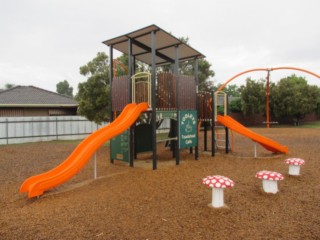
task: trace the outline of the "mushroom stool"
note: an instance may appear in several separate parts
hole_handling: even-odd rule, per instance
[[[224,205],[224,197],[223,192],[224,188],[230,188],[234,186],[234,182],[230,179],[226,177],[218,175],[214,175],[216,176],[208,176],[202,180],[202,183],[212,188],[213,189],[212,194],[212,203],[208,205],[210,205],[215,208],[223,207]]]
[[[289,164],[289,175],[291,175],[298,176],[300,172],[300,166],[305,164],[305,161],[303,159],[297,158],[289,158],[284,161],[286,162],[284,163]]]
[[[256,178],[262,179],[263,190],[267,193],[271,193],[276,194],[278,191],[278,181],[284,179],[283,175],[279,173],[265,170],[264,170],[256,173]]]

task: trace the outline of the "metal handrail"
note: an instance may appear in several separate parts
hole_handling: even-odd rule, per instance
[[[149,107],[153,106],[152,105],[151,96],[151,73],[149,72],[141,72],[137,73],[131,77],[132,81],[132,102],[136,102],[136,85],[138,84],[145,83],[146,81],[147,85],[147,102]],[[146,80],[138,82],[139,79],[146,79]]]

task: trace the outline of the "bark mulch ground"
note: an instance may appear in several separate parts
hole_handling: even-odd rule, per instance
[[[221,151],[213,158],[209,154],[201,152],[198,162],[188,150],[181,150],[181,164],[176,166],[171,152],[163,147],[164,143],[159,145],[158,158],[158,170],[152,170],[151,153],[139,154],[133,169],[126,164],[116,161],[114,165],[109,163],[109,148],[105,146],[100,148],[97,154],[98,179],[93,180],[93,161],[89,162],[76,176],[66,183],[47,192],[38,199],[28,199],[26,195],[18,192],[20,185],[27,177],[47,171],[61,163],[73,150],[78,143],[72,142],[47,142],[0,146],[0,239],[175,239],[320,239],[320,177],[319,173],[320,157],[320,129],[273,128],[269,129],[256,128],[252,130],[288,146],[289,155],[275,155],[258,146],[258,158],[253,158],[254,146],[252,141],[236,134],[234,136],[235,145],[234,152],[227,155]],[[218,209],[207,207],[211,200],[211,189],[202,184],[202,179],[208,175],[224,175],[236,182],[233,188],[225,190],[225,207]],[[266,169],[282,173],[285,179],[279,183],[279,191],[276,195],[263,193],[261,180],[255,178],[255,172]],[[284,164],[284,160],[290,157],[299,157],[305,159],[306,163],[301,169],[301,175],[296,177],[288,176],[288,166]]]

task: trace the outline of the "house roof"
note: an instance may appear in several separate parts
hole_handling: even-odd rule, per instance
[[[179,45],[179,61],[183,61],[190,60],[196,58],[204,58],[205,56],[201,53],[164,30],[159,27],[155,25],[151,25],[144,28],[125,34],[121,36],[104,41],[103,43],[114,48],[123,53],[128,54],[129,51],[128,46],[128,39],[132,39],[132,55],[138,60],[147,64],[151,65],[152,61],[151,58],[152,40],[152,32],[155,31],[156,53],[156,64],[159,65],[170,63],[173,63],[176,55],[175,51],[175,47]]]
[[[77,107],[78,103],[70,97],[46,90],[32,86],[16,86],[9,89],[0,92],[0,107]]]

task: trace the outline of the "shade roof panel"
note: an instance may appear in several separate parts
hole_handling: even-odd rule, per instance
[[[182,41],[155,25],[151,25],[144,28],[125,34],[121,36],[104,41],[103,43],[114,48],[123,53],[129,54],[128,39],[132,39],[132,55],[138,60],[145,63],[150,65],[152,62],[152,56],[151,52],[152,42],[152,32],[155,31],[156,55],[156,64],[161,64],[172,63],[175,58],[175,46],[179,46],[179,61],[189,60],[196,58],[204,58],[204,55],[187,44],[183,43]]]

